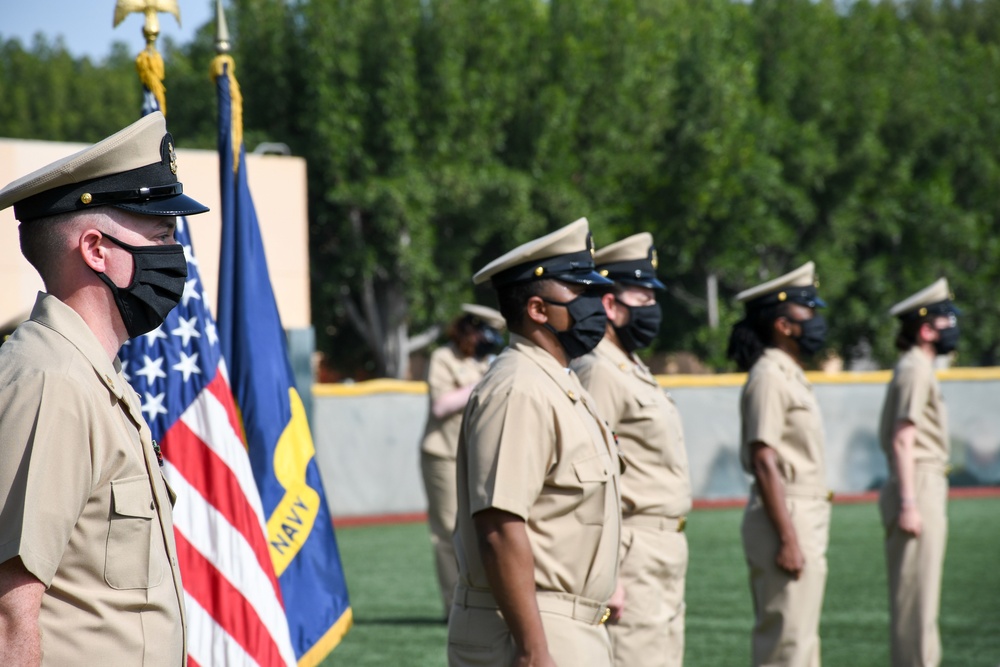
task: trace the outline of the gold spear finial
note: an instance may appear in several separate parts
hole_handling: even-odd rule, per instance
[[[231,43],[222,0],[216,0],[216,24],[217,26],[215,44],[217,54],[223,55],[229,53],[231,49]]]
[[[181,24],[180,12],[177,0],[117,0],[115,10],[113,27],[117,27],[130,13],[142,13],[146,16],[143,31],[147,47],[136,57],[136,66],[141,82],[155,97],[162,113],[166,114],[164,75],[164,64],[155,44],[160,32],[158,13],[169,13],[174,15],[179,25]]]

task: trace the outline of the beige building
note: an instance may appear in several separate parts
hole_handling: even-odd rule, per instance
[[[311,327],[308,240],[306,164],[304,158],[253,154],[248,157],[249,184],[259,219],[272,284],[285,330]],[[209,212],[192,219],[190,229],[204,289],[216,313],[221,226],[220,196],[217,152],[208,150],[178,149],[177,154],[179,167],[178,174],[187,194],[211,208]],[[0,285],[0,330],[7,332],[27,316],[42,285],[34,270],[20,254],[17,225],[12,208],[0,211]],[[0,139],[0,186],[86,147],[82,144],[26,140]]]

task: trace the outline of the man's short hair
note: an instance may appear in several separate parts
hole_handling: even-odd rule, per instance
[[[114,219],[118,217],[117,211],[109,207],[100,207],[88,212],[68,212],[20,223],[18,227],[22,254],[35,269],[46,283],[53,278],[64,257],[72,230],[84,225],[90,225],[103,231],[109,231],[113,228],[105,218],[105,214]]]
[[[51,276],[58,259],[65,245],[65,231],[67,224],[73,217],[74,213],[64,213],[56,215],[20,223],[19,227],[20,247],[23,255],[45,281]]]
[[[540,295],[546,284],[552,281],[547,279],[542,279],[515,283],[498,288],[497,294],[499,309],[507,323],[508,329],[513,330],[521,328],[523,324],[526,304],[531,297]]]

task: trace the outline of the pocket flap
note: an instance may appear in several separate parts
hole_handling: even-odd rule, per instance
[[[112,481],[112,492],[113,508],[115,513],[122,516],[145,518],[153,518],[153,502],[149,479],[144,475]]]
[[[656,405],[656,399],[651,396],[647,396],[637,395],[635,398],[638,405],[643,408],[651,407]]]
[[[577,477],[581,483],[594,482],[606,482],[609,478],[611,473],[610,460],[609,456],[602,454],[596,455],[573,463],[573,467]]]

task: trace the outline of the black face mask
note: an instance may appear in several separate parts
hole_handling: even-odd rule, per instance
[[[643,306],[631,306],[618,301],[618,303],[629,310],[629,321],[621,327],[614,326],[614,329],[623,347],[629,352],[649,346],[655,337],[659,330],[662,316],[662,312],[658,304]]]
[[[573,323],[567,330],[558,331],[547,322],[543,325],[555,335],[570,359],[582,356],[593,350],[603,338],[607,323],[607,316],[599,293],[585,293],[568,302],[560,302],[544,299],[546,303],[565,307],[573,319]]]
[[[822,315],[816,314],[813,318],[806,320],[797,320],[787,317],[789,321],[800,325],[801,330],[800,335],[794,338],[798,345],[800,351],[804,357],[810,357],[822,350],[825,344],[827,331],[827,324],[825,319]]]
[[[480,338],[475,347],[474,356],[478,359],[483,359],[490,355],[497,354],[503,347],[504,343],[502,335],[492,327],[484,325],[480,330]]]
[[[187,266],[182,246],[178,244],[149,246],[131,246],[105,233],[104,237],[131,253],[134,263],[134,274],[132,282],[128,287],[120,288],[104,273],[96,273],[110,288],[130,339],[154,330],[161,325],[169,312],[179,303],[183,294],[187,273]]]
[[[949,354],[957,348],[959,337],[959,328],[957,324],[947,328],[937,330],[939,333],[939,339],[933,342],[936,354],[941,355]]]

